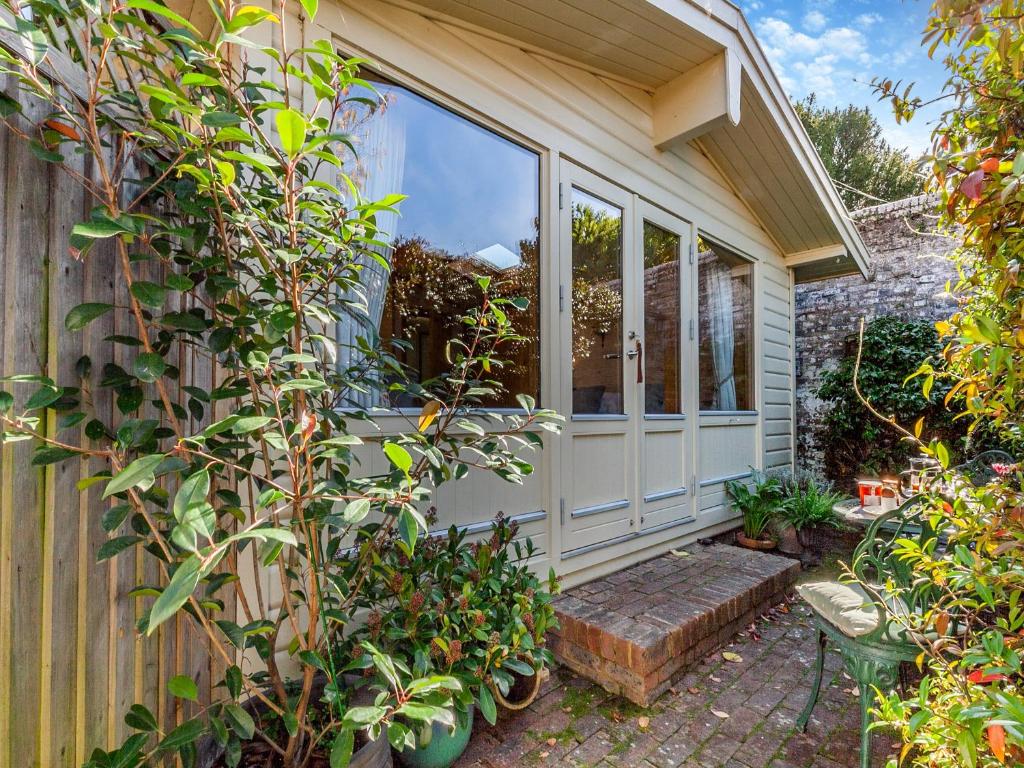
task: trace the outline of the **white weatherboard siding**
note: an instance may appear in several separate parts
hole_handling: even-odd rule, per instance
[[[628,208],[625,235],[639,231],[640,221],[661,215],[684,236],[681,360],[685,421],[678,425],[642,422],[635,436],[619,443],[620,458],[609,458],[598,446],[615,446],[614,438],[590,438],[593,426],[569,423],[585,439],[578,454],[564,450],[568,437],[548,437],[546,450],[534,455],[537,471],[520,487],[480,473],[442,487],[433,501],[439,513],[438,529],[455,524],[481,534],[498,511],[522,519],[522,535],[531,537],[542,553],[534,562],[539,570],[552,566],[573,584],[737,524],[724,496],[724,479],[748,474],[750,467],[792,466],[792,278],[776,238],[763,229],[765,210],[755,214],[738,193],[743,184],[702,149],[708,137],[661,152],[652,141],[653,96],[651,89],[593,71],[487,32],[420,13],[414,4],[373,0],[323,2],[313,25],[290,13],[287,23],[290,46],[332,37],[341,51],[375,61],[382,73],[442,105],[537,151],[541,157],[541,299],[542,404],[567,415],[571,409],[571,365],[557,298],[559,281],[566,282],[567,251],[559,236],[566,212],[559,210],[559,183],[568,197],[570,184],[581,177],[615,185]],[[686,262],[686,239],[694,245],[698,231],[753,261],[755,414],[699,415],[697,411],[697,346],[685,339],[691,319],[696,327],[697,271]],[[612,531],[606,536],[583,525],[562,525],[561,506],[567,519],[590,498],[616,498],[617,486],[634,500],[634,525],[613,514],[592,517],[594,528]],[[387,462],[375,443],[367,443],[360,471],[385,471]],[[682,483],[687,491],[679,498],[648,503],[643,495]],[[415,429],[415,415],[380,419],[387,432]],[[274,594],[274,579],[268,580],[267,591]],[[596,548],[579,547],[598,539]]]

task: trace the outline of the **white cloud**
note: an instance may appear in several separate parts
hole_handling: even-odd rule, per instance
[[[871,60],[866,39],[860,31],[847,26],[824,27],[813,35],[796,30],[786,21],[777,17],[764,17],[756,26],[757,34],[783,85],[797,99],[813,91],[824,101],[831,101],[842,95],[848,99],[849,86],[855,75],[860,73]]]
[[[873,13],[864,13],[857,16],[853,22],[856,27],[863,28],[870,27],[882,21],[883,19],[881,15],[871,12]]]
[[[805,29],[812,33],[819,32],[827,26],[828,21],[824,14],[817,10],[812,10],[805,15],[803,21],[803,25]]]

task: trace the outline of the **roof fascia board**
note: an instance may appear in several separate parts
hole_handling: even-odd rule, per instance
[[[868,275],[868,253],[846,209],[760,45],[742,13],[733,5],[722,0],[643,0],[693,29],[736,53],[755,87],[798,158],[805,173],[825,207],[829,217],[847,245],[850,253],[863,275]]]
[[[720,53],[657,89],[653,97],[653,137],[655,146],[662,150],[694,139],[721,125],[727,124],[738,125],[740,118],[740,102],[741,72],[739,59],[726,47]]]
[[[786,265],[790,268],[818,262],[848,257],[849,253],[846,245],[842,243],[837,243],[786,255],[784,259]]]

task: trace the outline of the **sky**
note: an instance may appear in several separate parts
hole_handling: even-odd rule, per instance
[[[909,149],[913,156],[927,149],[932,124],[937,116],[938,107],[924,110],[908,123],[897,125],[888,103],[878,101],[870,85],[872,78],[883,77],[917,83],[915,92],[925,98],[937,94],[944,81],[941,59],[931,60],[920,43],[930,1],[926,0],[734,0],[743,10],[788,94],[796,101],[813,91],[823,105],[843,107],[851,103],[869,108],[883,127],[883,134],[892,146]]]

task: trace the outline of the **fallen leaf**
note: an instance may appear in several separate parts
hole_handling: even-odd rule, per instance
[[[733,652],[725,651],[720,655],[727,661],[733,663],[743,663],[743,658],[738,654]]]
[[[715,676],[709,676],[709,679],[714,682],[721,682],[721,679]]]
[[[677,557],[686,558],[691,556],[689,552],[682,550],[672,549],[674,550],[670,550],[671,554]]]
[[[711,713],[715,716],[722,719],[726,719],[730,717],[729,714],[719,710],[711,709]]]
[[[696,695],[700,693],[700,689],[696,687],[690,687],[687,689],[690,694]]]
[[[557,739],[553,737],[546,739],[546,744],[550,747],[554,747],[557,743]]]
[[[550,753],[547,751],[543,751],[539,753],[539,757],[542,759],[546,759],[549,755]]]
[[[649,727],[650,723],[650,718],[645,716],[640,716],[637,721],[638,727],[643,730],[645,730]]]
[[[571,707],[567,706],[562,708],[562,711],[567,713],[571,713]]]

